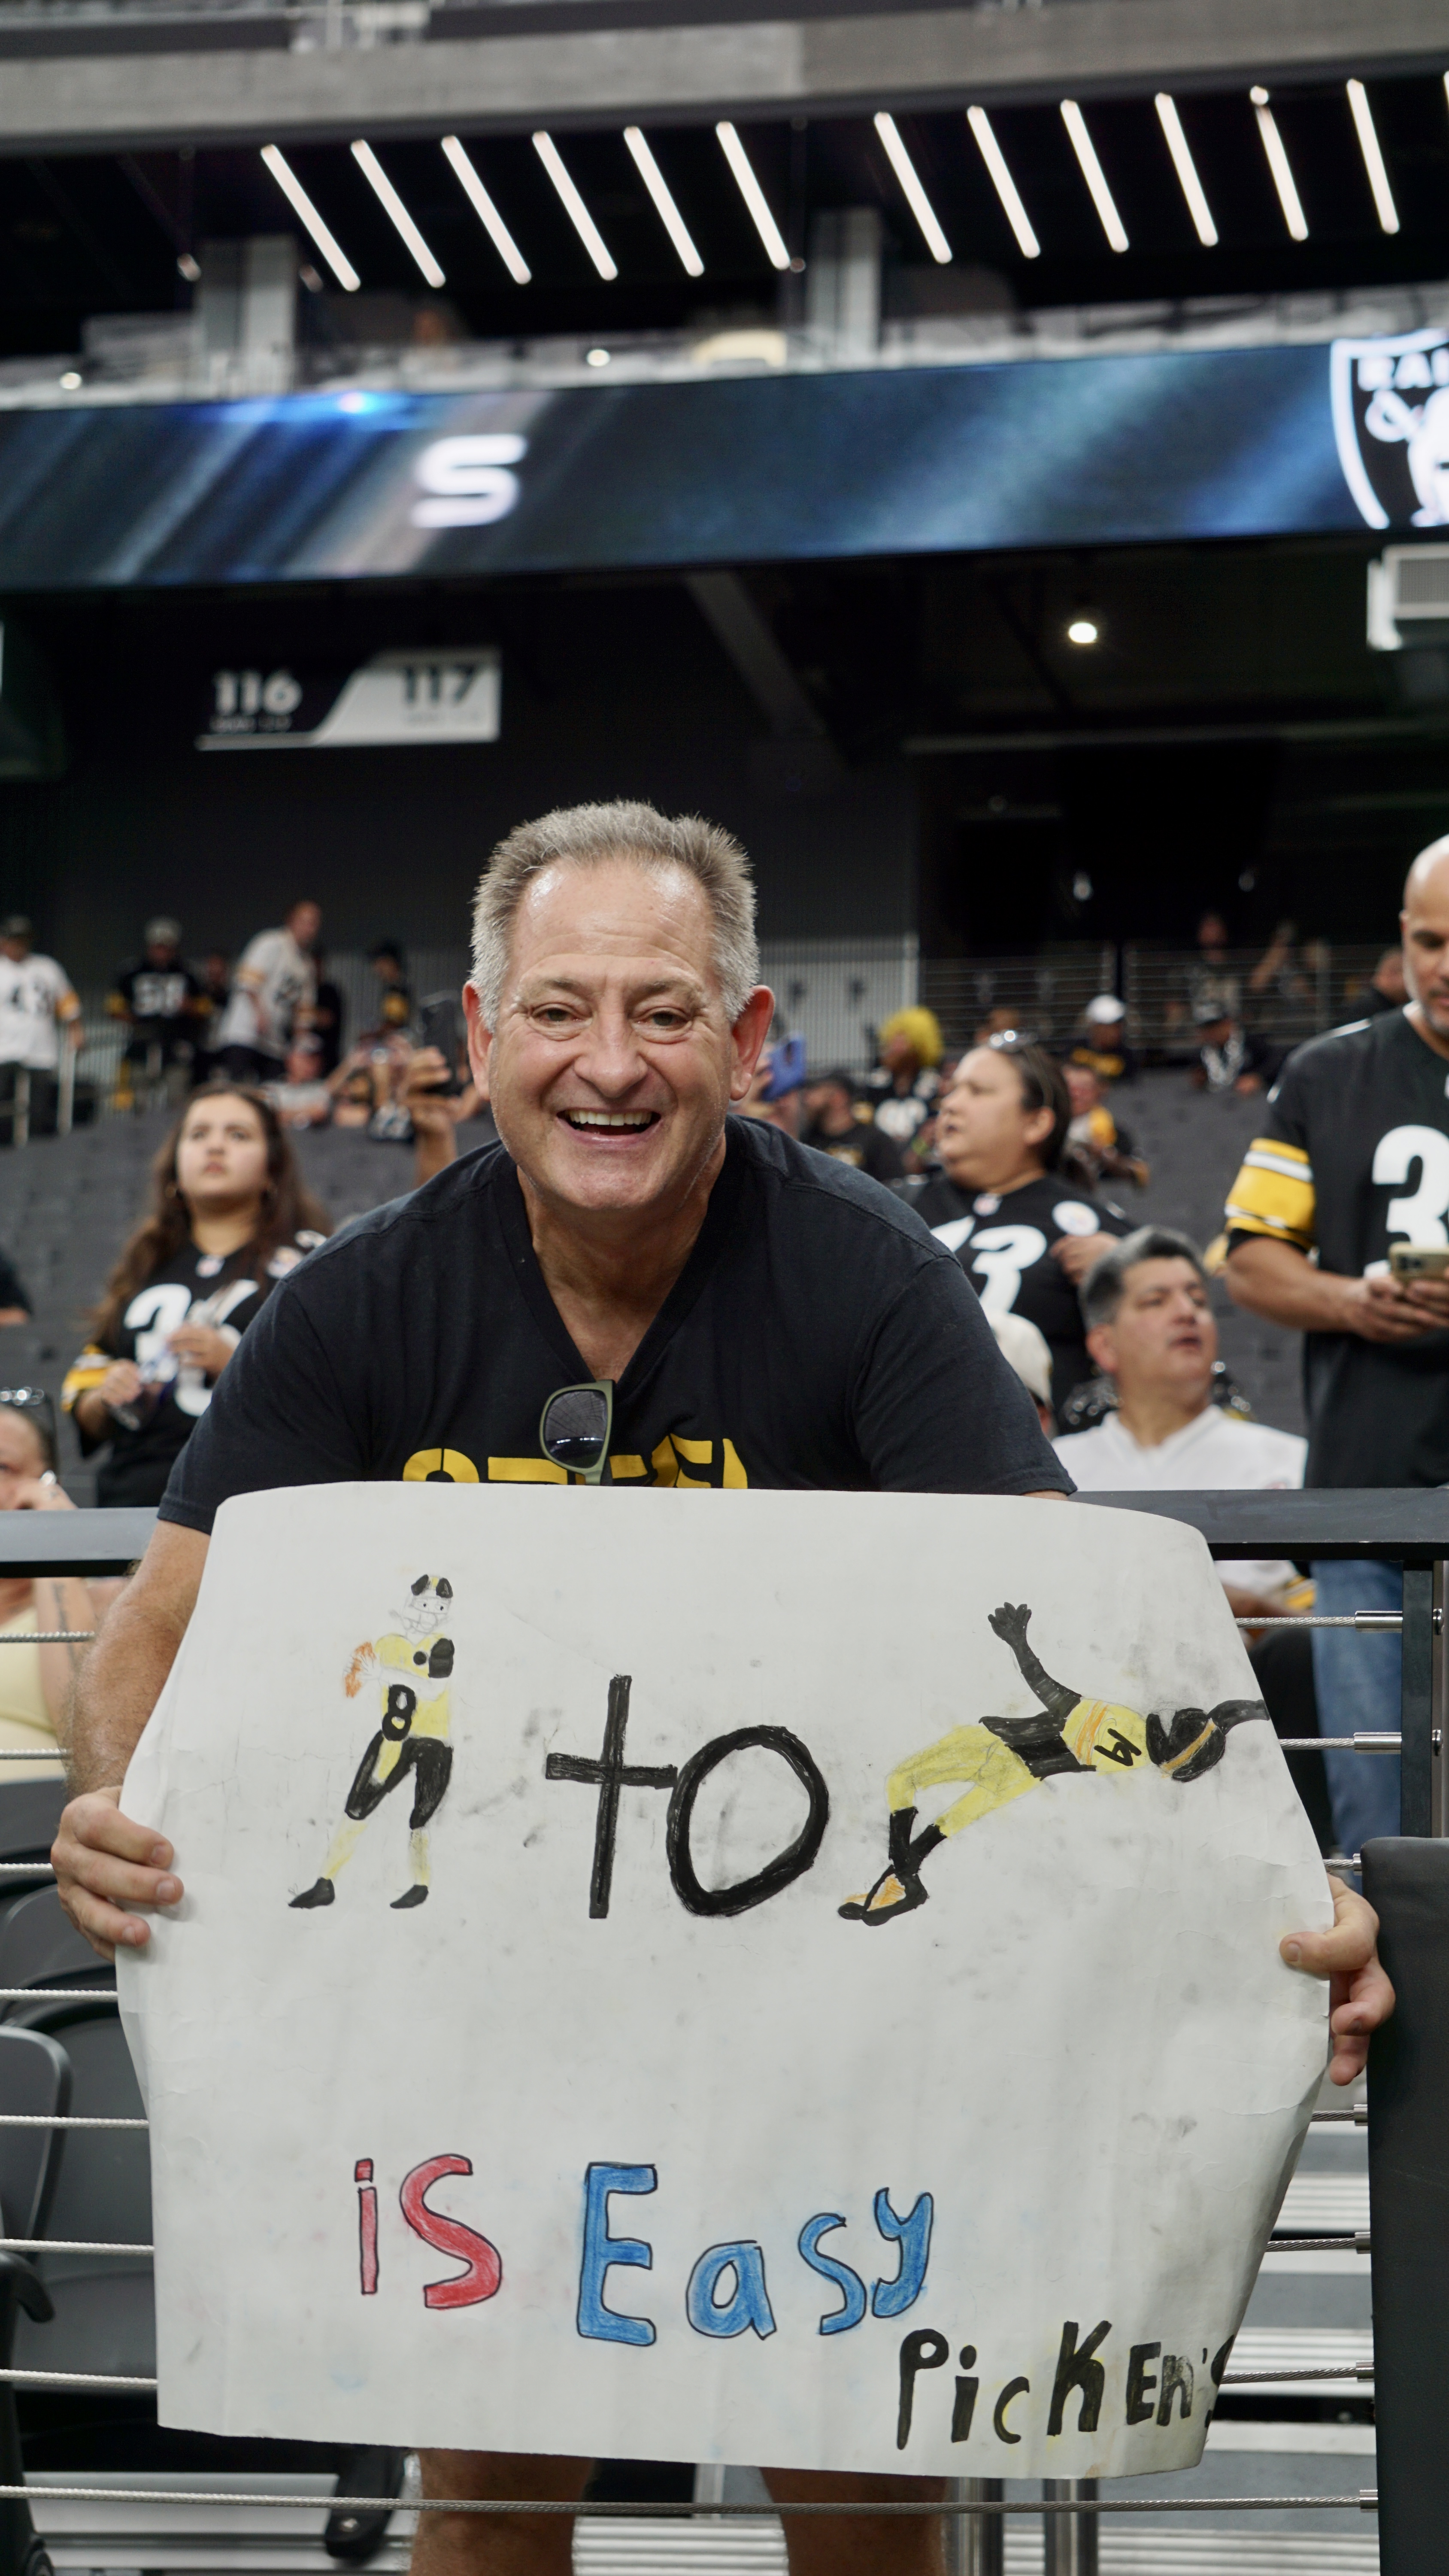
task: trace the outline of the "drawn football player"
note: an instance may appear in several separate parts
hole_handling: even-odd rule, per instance
[[[454,1645],[445,1632],[453,1597],[449,1580],[421,1575],[413,1585],[393,1631],[357,1648],[343,1683],[348,1696],[355,1698],[370,1675],[377,1677],[381,1710],[379,1729],[368,1744],[345,1801],[344,1813],[317,1881],[289,1902],[300,1910],[332,1904],[335,1894],[334,1882],[380,1804],[410,1776],[413,1781],[409,1847],[410,1885],[392,1904],[395,1911],[424,1904],[429,1892],[428,1827],[446,1793],[454,1755],[448,1740]]]
[[[1180,1709],[1165,1727],[1160,1717],[1089,1699],[1050,1678],[1026,1640],[1031,1608],[1007,1604],[988,1615],[991,1628],[1012,1650],[1023,1678],[1042,1704],[1043,1714],[1013,1719],[993,1716],[953,1729],[932,1746],[899,1765],[888,1777],[888,1865],[870,1889],[838,1908],[843,1917],[876,1926],[923,1905],[929,1896],[920,1874],[922,1862],[938,1845],[1059,1773],[1128,1773],[1146,1762],[1181,1786],[1198,1779],[1224,1758],[1229,1730],[1246,1721],[1268,1719],[1262,1700],[1222,1702],[1211,1711]],[[915,1830],[919,1794],[947,1784],[963,1784],[966,1792],[934,1822]]]

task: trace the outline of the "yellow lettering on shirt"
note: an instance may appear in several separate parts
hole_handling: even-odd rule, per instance
[[[488,1480],[524,1483],[569,1484],[569,1474],[565,1468],[541,1457],[524,1458],[490,1457],[488,1461]]]
[[[404,1465],[402,1477],[404,1481],[480,1482],[477,1466],[465,1454],[449,1448],[433,1448],[415,1452]]]

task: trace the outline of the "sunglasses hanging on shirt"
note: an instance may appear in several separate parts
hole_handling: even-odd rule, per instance
[[[594,1381],[557,1390],[546,1402],[540,1422],[540,1446],[544,1457],[590,1484],[602,1483],[612,1425],[614,1386],[611,1381]]]

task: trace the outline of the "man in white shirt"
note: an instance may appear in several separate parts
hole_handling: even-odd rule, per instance
[[[1219,1341],[1202,1261],[1187,1236],[1148,1225],[1119,1241],[1094,1265],[1080,1292],[1090,1354],[1118,1391],[1118,1409],[1093,1429],[1056,1440],[1056,1451],[1081,1491],[1261,1490],[1302,1486],[1307,1449],[1305,1439],[1225,1413],[1210,1398]],[[1281,1615],[1297,1573],[1289,1562],[1235,1562],[1222,1578],[1236,1616]]]
[[[68,1045],[79,1048],[84,1038],[80,1003],[62,966],[50,956],[32,954],[32,924],[24,916],[11,916],[0,924],[0,1097],[6,1104],[7,1132],[11,1138],[55,1126],[56,1083],[60,1061],[60,1027],[65,1026]],[[18,1089],[21,1073],[29,1078],[29,1106]]]
[[[240,961],[217,1033],[215,1045],[216,1068],[230,1080],[256,1083],[282,1081],[290,1043],[316,1001],[316,968],[310,952],[321,928],[321,908],[314,901],[302,900],[290,907],[282,927],[257,934],[248,944]]]

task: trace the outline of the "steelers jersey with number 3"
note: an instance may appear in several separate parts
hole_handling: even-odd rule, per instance
[[[1264,1119],[1233,1185],[1225,1212],[1230,1241],[1259,1236],[1317,1256],[1320,1269],[1353,1277],[1387,1272],[1392,1243],[1449,1249],[1449,1063],[1422,1040],[1401,1011],[1333,1031],[1294,1052],[1269,1098]],[[1449,1481],[1449,1333],[1433,1332],[1408,1345],[1371,1345],[1355,1335],[1315,1333],[1304,1337],[1305,1392],[1310,1425],[1309,1485],[1436,1485]]]

